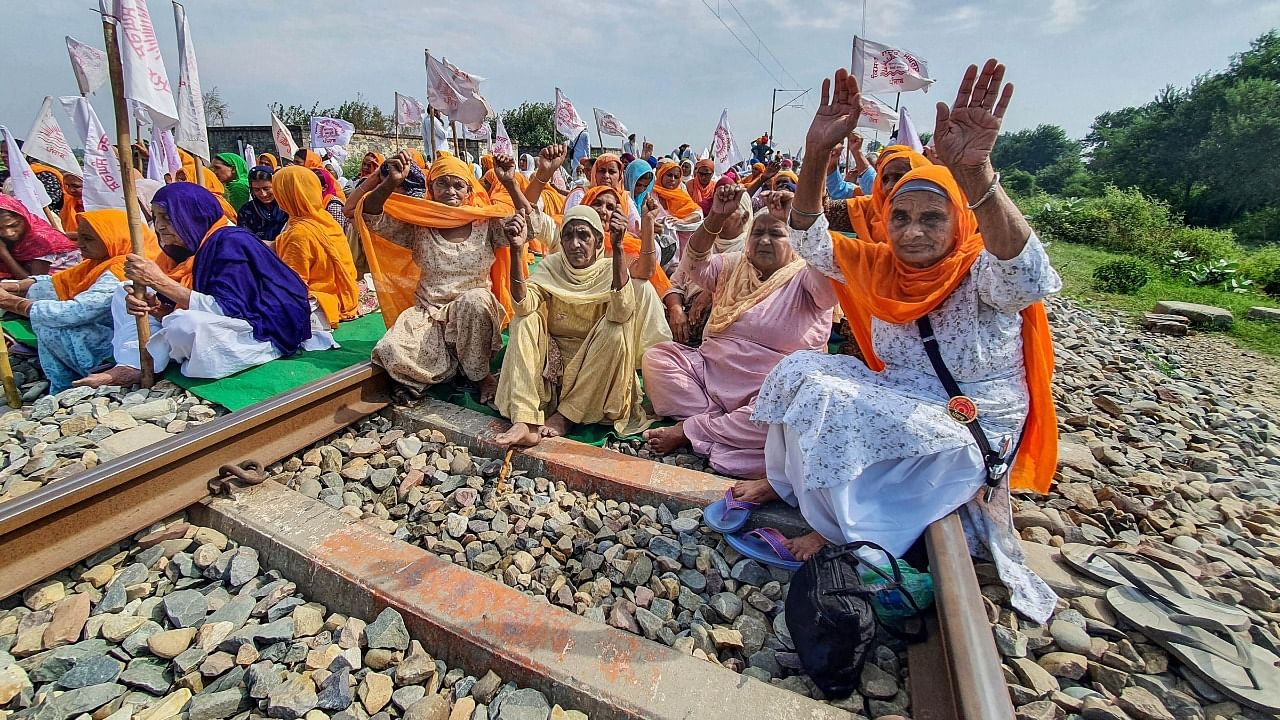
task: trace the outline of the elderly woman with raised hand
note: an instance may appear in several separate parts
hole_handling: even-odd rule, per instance
[[[387,160],[382,182],[365,196],[357,221],[386,319],[394,324],[373,351],[373,360],[413,393],[461,375],[479,385],[482,401],[489,401],[498,387],[489,365],[502,345],[501,334],[511,302],[506,283],[510,265],[524,265],[523,246],[515,254],[521,261],[513,262],[501,220],[511,215],[514,208],[532,210],[516,185],[513,159],[501,155],[495,159],[495,173],[511,199],[495,203],[476,181],[468,164],[447,153],[435,161],[426,177],[428,196],[420,200],[393,192],[409,177],[412,161],[405,151]],[[550,234],[550,220],[533,211],[534,234]]]
[[[321,184],[315,174],[307,168],[292,166],[275,173],[271,184],[278,203],[288,216],[289,222],[276,240],[275,251],[282,261],[297,273],[324,314],[329,327],[336,328],[339,321],[354,319],[358,315],[359,295],[356,271],[343,229],[323,207]]]
[[[205,188],[180,181],[161,188],[153,200],[156,231],[164,254],[160,264],[136,255],[129,255],[124,269],[129,280],[148,286],[147,298],[141,300],[123,287],[117,289],[112,304],[114,320],[113,353],[117,366],[106,372],[91,375],[76,384],[91,386],[136,384],[140,377],[140,351],[134,316],[149,316],[153,333],[147,347],[156,373],[162,371],[171,359],[182,362],[181,372],[188,377],[220,378],[302,350],[324,350],[335,346],[323,317],[313,314],[303,282],[258,238],[243,228],[229,224],[216,197]]]
[[[28,318],[36,335],[40,366],[50,382],[50,393],[57,394],[112,359],[113,328],[111,307],[112,295],[125,277],[124,268],[131,244],[126,213],[122,210],[109,209],[84,212],[79,215],[77,242],[83,261],[53,276],[41,275],[17,281],[9,280],[0,285],[0,308]],[[144,224],[143,229],[149,257],[157,257],[160,251],[153,232]]]
[[[756,402],[755,420],[769,424],[766,452],[767,479],[741,482],[734,489],[737,500],[756,503],[779,499],[798,506],[814,533],[785,541],[775,531],[729,537],[743,552],[792,562],[807,559],[825,544],[870,539],[898,556],[907,551],[930,523],[959,508],[974,542],[991,555],[1019,610],[1042,622],[1052,613],[1055,599],[1048,587],[1026,568],[1011,521],[1009,488],[1047,490],[1056,467],[1057,429],[1050,386],[1054,355],[1042,300],[1062,287],[1042,245],[1001,186],[989,158],[1013,90],[1002,84],[1005,68],[993,59],[966,72],[954,107],[940,102],[934,139],[941,164],[912,169],[890,190],[881,219],[889,243],[867,243],[831,233],[821,207],[824,164],[812,162],[803,169],[789,220],[792,244],[809,264],[832,279],[867,363],[845,356],[800,351],[784,360],[770,373]],[[806,157],[821,158],[856,126],[860,110],[857,81],[842,69],[823,84],[819,109],[807,134]]]
[[[495,401],[500,413],[514,424],[493,441],[502,447],[535,446],[541,438],[564,435],[580,424],[608,422],[622,435],[641,431],[650,423],[642,408],[642,393],[636,372],[646,349],[669,338],[657,297],[646,277],[636,275],[622,248],[626,222],[621,212],[611,213],[608,226],[612,257],[604,255],[605,227],[598,212],[584,204],[566,211],[560,238],[560,251],[547,256],[533,274],[527,277],[524,263],[512,263],[509,286],[516,309]],[[527,231],[523,215],[507,222],[506,232],[514,249],[523,245]]]
[[[674,426],[645,432],[650,450],[664,455],[686,445],[707,459],[716,471],[737,477],[764,478],[766,428],[751,422],[755,399],[767,374],[787,355],[800,350],[821,350],[827,342],[836,295],[830,281],[796,254],[789,241],[782,200],[773,199],[773,212],[763,211],[748,222],[745,250],[713,255],[714,234],[701,228],[694,234],[684,254],[680,270],[711,294],[711,310],[702,343],[698,350],[673,342],[660,343],[644,354],[645,389],[656,414],[681,420]],[[720,187],[705,226],[722,227],[741,206],[740,196],[747,192],[742,186]]]
[[[269,244],[274,242],[288,221],[288,216],[278,203],[273,192],[273,176],[275,172],[269,166],[262,165],[253,167],[249,172],[249,179],[251,199],[238,208],[236,223],[248,230],[264,242]]]
[[[861,240],[879,243],[889,242],[880,218],[889,192],[904,175],[916,168],[932,164],[927,158],[904,145],[894,145],[883,148],[876,164],[869,194],[848,197],[844,199],[828,200],[824,211],[831,229],[840,232],[852,232]]]
[[[81,256],[74,242],[63,233],[54,228],[47,220],[32,213],[17,199],[11,196],[0,194],[0,279],[23,279],[31,276],[52,274],[80,262]]]

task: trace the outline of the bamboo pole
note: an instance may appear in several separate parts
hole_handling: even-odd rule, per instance
[[[60,218],[49,206],[45,206],[43,209],[44,214],[48,222],[56,229],[65,233],[65,229],[62,224]],[[75,201],[68,197],[64,197],[64,202],[70,201],[74,202]]]
[[[131,148],[129,121],[123,90],[123,73],[115,20],[103,15],[103,29],[113,100],[121,176],[132,250],[132,254],[145,257],[145,249],[136,189],[131,173]],[[152,359],[147,348],[150,337],[149,318],[145,315],[136,317],[143,388],[150,388],[154,381]],[[140,300],[146,300],[147,286],[134,282],[133,293]]]
[[[22,401],[11,364],[8,350],[7,342],[0,338],[0,380],[3,384],[4,392],[8,406],[19,410],[22,406]]]
[[[461,159],[462,157],[462,151],[457,131],[457,126],[456,122],[451,120],[450,125],[451,125],[455,156]]]

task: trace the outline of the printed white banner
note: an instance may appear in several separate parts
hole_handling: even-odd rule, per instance
[[[165,183],[167,174],[171,180],[182,167],[182,161],[172,131],[166,129],[162,130],[153,125],[151,129],[150,145],[148,149],[147,179]]]
[[[473,130],[464,126],[464,130],[463,135],[466,140],[478,141],[488,143],[492,141],[492,135],[490,127],[488,123],[484,123],[479,129]]]
[[[200,158],[207,164],[210,160],[207,127],[197,61],[184,8],[181,4],[174,1],[173,5],[176,27],[180,69],[177,104],[179,119],[175,138],[178,145]]]
[[[494,156],[499,155],[514,156],[514,146],[508,135],[500,115],[496,120],[496,133],[492,149]]]
[[[432,107],[438,109],[453,121],[460,122],[469,129],[476,131],[493,112],[487,102],[479,93],[479,83],[484,79],[466,72],[442,59],[436,59],[428,53],[426,59],[428,102]]]
[[[277,154],[281,160],[291,160],[297,152],[297,146],[289,130],[279,118],[273,112],[272,117],[272,125],[273,137]]]
[[[598,108],[593,108],[596,123],[601,134],[606,135],[626,138],[631,134],[624,124],[613,114]]]
[[[13,196],[17,199],[37,218],[44,218],[44,208],[50,204],[51,200],[45,188],[28,163],[11,132],[4,126],[0,124],[0,133],[4,136],[12,185]]]
[[[415,125],[422,122],[425,112],[425,107],[415,98],[395,92],[395,104],[396,122],[400,125]]]
[[[923,153],[923,147],[909,113],[905,105],[900,106],[898,129],[898,144],[910,147],[915,151],[919,153]]]
[[[65,39],[72,66],[80,92],[85,95],[93,93],[108,81],[109,77],[107,58],[105,52],[93,46],[79,42],[70,36],[66,36]]]
[[[314,116],[310,120],[310,147],[314,149],[340,147],[347,145],[350,141],[355,129],[352,124],[342,119]]]
[[[46,96],[33,125],[26,137],[22,150],[28,156],[58,169],[78,176],[82,174],[82,170],[65,136],[52,112],[52,97]]]
[[[895,125],[895,114],[893,109],[869,94],[863,93],[861,97],[861,112],[857,126],[891,133]]]
[[[714,133],[711,148],[711,156],[715,163],[715,171],[717,175],[721,175],[729,169],[744,159],[732,134],[728,118],[727,109],[724,109]]]
[[[571,101],[565,96],[558,86],[555,90],[555,103],[553,111],[553,119],[556,130],[572,142],[577,136],[587,128]]]
[[[81,138],[84,146],[83,203],[86,210],[124,208],[123,186],[120,177],[120,165],[110,140],[91,105],[85,98],[78,96],[60,97],[61,104],[72,120],[77,136]]]
[[[257,165],[257,154],[253,145],[246,143],[243,149],[243,153],[242,155],[246,163],[247,167],[251,169]]]
[[[864,96],[871,93],[906,92],[922,89],[926,91],[935,80],[929,78],[926,61],[910,51],[855,37],[853,51],[852,73],[859,81],[860,91]]]
[[[103,16],[117,18],[117,34],[120,45],[124,78],[124,96],[148,108],[152,122],[164,128],[172,128],[178,124],[178,113],[154,28],[145,0],[100,0]]]

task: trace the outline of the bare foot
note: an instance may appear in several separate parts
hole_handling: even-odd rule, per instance
[[[123,365],[118,365],[104,372],[91,374],[82,379],[73,382],[74,386],[97,388],[110,385],[128,387],[139,384],[141,380],[141,370]]]
[[[551,438],[564,436],[571,432],[574,427],[574,423],[570,421],[558,412],[546,420],[540,431],[542,437]]]
[[[688,445],[688,440],[684,432],[684,422],[682,421],[670,427],[648,430],[643,433],[649,450],[660,455],[667,455],[680,448]]]
[[[493,374],[489,374],[479,382],[479,402],[482,404],[489,404],[495,397],[498,384],[498,380]]]
[[[815,531],[799,537],[787,539],[784,544],[797,560],[803,562],[808,560],[829,543],[827,539]]]
[[[741,480],[734,484],[733,491],[735,499],[756,504],[761,504],[781,500],[779,496],[767,479]]]
[[[539,426],[522,423],[515,423],[506,431],[496,436],[493,440],[494,444],[506,449],[517,447],[531,447],[539,443],[542,436],[539,432]]]

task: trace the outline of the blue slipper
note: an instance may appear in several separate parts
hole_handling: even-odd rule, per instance
[[[730,546],[746,557],[753,559],[765,564],[785,569],[793,572],[799,570],[803,565],[783,544],[786,539],[779,531],[773,528],[759,528],[743,533],[726,535],[725,538]]]
[[[753,511],[759,504],[734,499],[732,488],[725,492],[724,498],[713,503],[705,508],[703,518],[704,524],[709,528],[719,533],[726,534],[736,533],[744,527]]]

